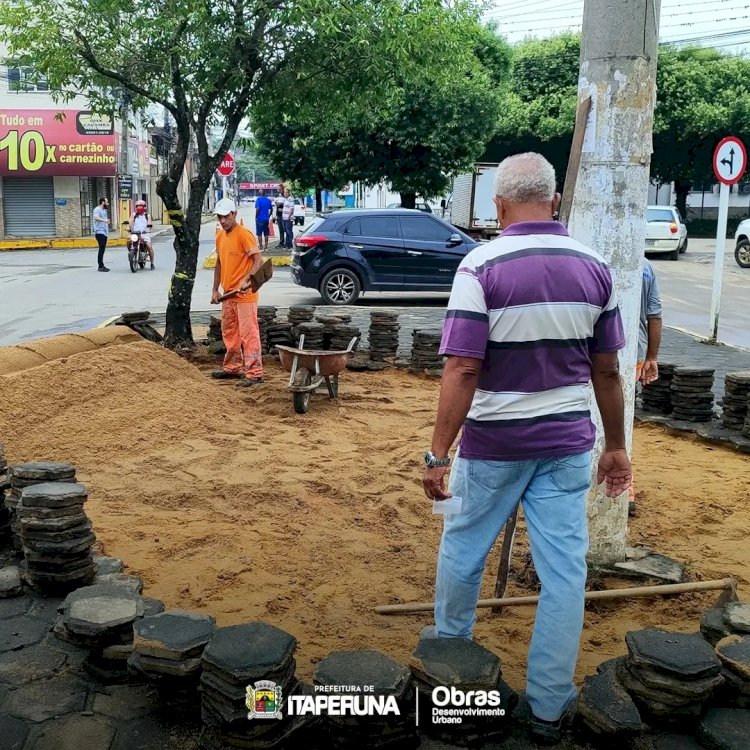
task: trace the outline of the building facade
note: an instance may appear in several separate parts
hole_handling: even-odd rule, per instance
[[[148,142],[146,131],[136,117],[135,127],[131,127],[127,147],[127,164],[121,164],[124,147],[122,130],[116,118],[91,112],[82,96],[62,105],[56,104],[46,82],[27,69],[14,66],[12,61],[6,60],[0,47],[0,58],[6,62],[0,69],[0,239],[57,238],[86,237],[92,235],[92,212],[102,197],[109,198],[113,220],[112,232],[119,234],[119,223],[129,212],[135,199],[142,197],[151,203],[155,198],[155,180],[152,173],[156,160]],[[129,177],[118,182],[118,175]]]

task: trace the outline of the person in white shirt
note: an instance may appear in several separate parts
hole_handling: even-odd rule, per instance
[[[131,232],[141,233],[149,254],[151,270],[155,270],[154,259],[154,252],[150,233],[147,231],[152,228],[153,223],[151,218],[146,209],[146,203],[143,199],[135,202],[135,210],[130,219],[129,226]]]
[[[107,197],[102,197],[99,201],[99,205],[93,210],[93,227],[98,246],[98,269],[101,273],[110,271],[104,264],[104,254],[108,238],[110,222],[108,214],[109,203]]]
[[[284,231],[286,244],[282,246],[291,250],[293,246],[293,231],[294,213],[295,205],[293,196],[291,194],[289,189],[285,189],[284,194],[285,199],[283,205],[282,218],[284,226]]]

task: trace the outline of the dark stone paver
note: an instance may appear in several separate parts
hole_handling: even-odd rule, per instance
[[[28,750],[109,750],[116,732],[115,724],[102,716],[83,716],[77,715],[47,723],[36,732],[33,739],[28,746]]]
[[[8,715],[3,712],[0,715],[0,747],[4,750],[22,750],[24,744],[29,734],[29,726],[22,720]]]
[[[747,750],[750,745],[750,710],[719,708],[710,710],[701,722],[698,735],[699,740],[703,746],[709,750]]]
[[[52,625],[56,621],[58,613],[58,609],[62,603],[62,599],[56,598],[46,597],[36,593],[30,594],[31,604],[30,608],[28,612],[29,616],[39,619]]]
[[[171,723],[157,715],[149,715],[118,724],[117,734],[110,750],[197,750],[201,726],[198,720],[192,724],[186,722],[179,725]]]
[[[32,599],[28,596],[22,596],[9,599],[0,599],[0,620],[8,618],[14,618],[28,612],[32,605]]]
[[[654,744],[654,750],[703,750],[702,746],[692,736],[675,734],[670,734],[655,739]]]
[[[0,598],[6,598],[19,596],[22,592],[22,583],[19,569],[16,567],[8,567],[0,569]]]
[[[330,654],[318,664],[314,676],[314,682],[319,685],[355,685],[372,686],[376,695],[392,695],[401,696],[410,679],[410,670],[405,666],[374,650],[364,651],[341,651]]]
[[[474,689],[494,689],[501,675],[501,662],[498,656],[477,643],[463,639],[447,639],[421,638],[414,653],[410,665],[416,677],[422,682],[432,687],[440,685],[456,685],[465,690]]]
[[[157,692],[153,687],[141,685],[120,685],[107,687],[106,692],[98,693],[93,697],[93,711],[121,722],[137,718],[153,712],[160,706]]]
[[[10,651],[0,655],[0,682],[5,682],[15,686],[19,686],[37,680],[51,677],[62,669],[66,663],[66,654],[44,647],[41,643],[15,651]]]
[[[632,662],[638,666],[651,667],[688,678],[708,677],[720,673],[721,663],[711,647],[701,635],[676,633],[654,628],[626,633],[626,641]]]
[[[15,689],[9,693],[2,707],[4,711],[13,716],[35,722],[40,722],[84,709],[88,688],[87,684],[76,677],[68,676],[60,676],[45,680],[39,680]]]
[[[637,733],[643,730],[643,725],[638,711],[632,699],[620,683],[614,670],[609,669],[601,674],[585,678],[578,702],[578,711],[589,728],[596,733],[619,734]]]
[[[735,631],[745,633],[750,633],[750,604],[745,604],[738,602],[733,602],[725,605],[724,610],[724,620],[727,625]]]
[[[215,629],[216,620],[212,616],[179,610],[172,610],[150,617],[145,617],[134,624],[134,648],[140,655],[164,659],[181,660],[201,655]]]
[[[48,630],[48,625],[40,620],[33,619],[27,616],[21,616],[13,618],[0,620],[0,654],[39,642],[44,637]]]

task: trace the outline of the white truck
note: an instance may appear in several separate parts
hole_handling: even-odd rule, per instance
[[[493,237],[499,233],[496,208],[493,200],[494,192],[494,182],[498,163],[476,163],[473,172],[459,175],[454,180],[452,194],[447,203],[445,219],[474,238],[480,239]]]

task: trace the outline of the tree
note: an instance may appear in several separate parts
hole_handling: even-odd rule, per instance
[[[654,127],[654,151],[652,159],[652,175],[662,183],[675,182],[676,204],[683,217],[687,216],[687,196],[695,183],[714,183],[712,160],[714,148],[721,138],[729,134],[737,135],[747,143],[750,136],[750,61],[736,56],[723,54],[715,50],[697,48],[677,49],[667,47],[660,50],[657,78],[657,102]]]
[[[120,93],[134,111],[154,103],[166,108],[175,124],[175,146],[168,172],[158,178],[157,190],[167,209],[175,234],[176,267],[170,284],[165,342],[172,347],[193,345],[189,311],[196,270],[203,198],[216,169],[232,142],[251,102],[257,101],[293,65],[297,71],[328,69],[356,71],[353,80],[381,69],[386,55],[393,68],[407,70],[442,54],[456,42],[452,29],[474,12],[469,0],[444,5],[440,0],[214,0],[208,3],[197,0],[134,0],[0,0],[0,21],[10,53],[20,64],[31,65],[45,76],[62,101],[80,92],[88,96],[95,111],[112,112],[114,92]],[[182,207],[176,191],[192,144],[196,147],[197,174],[191,179],[188,206]],[[415,57],[412,52],[415,39],[426,40],[427,54]],[[341,104],[347,92],[343,76],[341,89],[331,98]],[[209,133],[220,133],[218,148],[210,148]]]
[[[350,98],[346,108],[328,106],[317,93],[341,87],[338,71],[323,71],[316,77],[303,77],[295,86],[302,101],[314,100],[313,108],[301,107],[307,118],[296,108],[294,119],[285,114],[285,105],[272,97],[253,111],[252,125],[260,150],[282,175],[316,186],[318,195],[321,188],[335,190],[351,180],[373,184],[386,180],[401,194],[403,207],[414,207],[417,193],[428,198],[440,194],[448,185],[449,177],[469,167],[481,152],[497,118],[500,94],[510,59],[509,46],[490,28],[482,27],[473,19],[465,18],[454,44],[446,45],[444,53],[433,55],[433,64],[399,68],[391,66],[362,78],[354,98]],[[424,56],[418,49],[431,43],[428,39],[413,40],[412,55]]]

